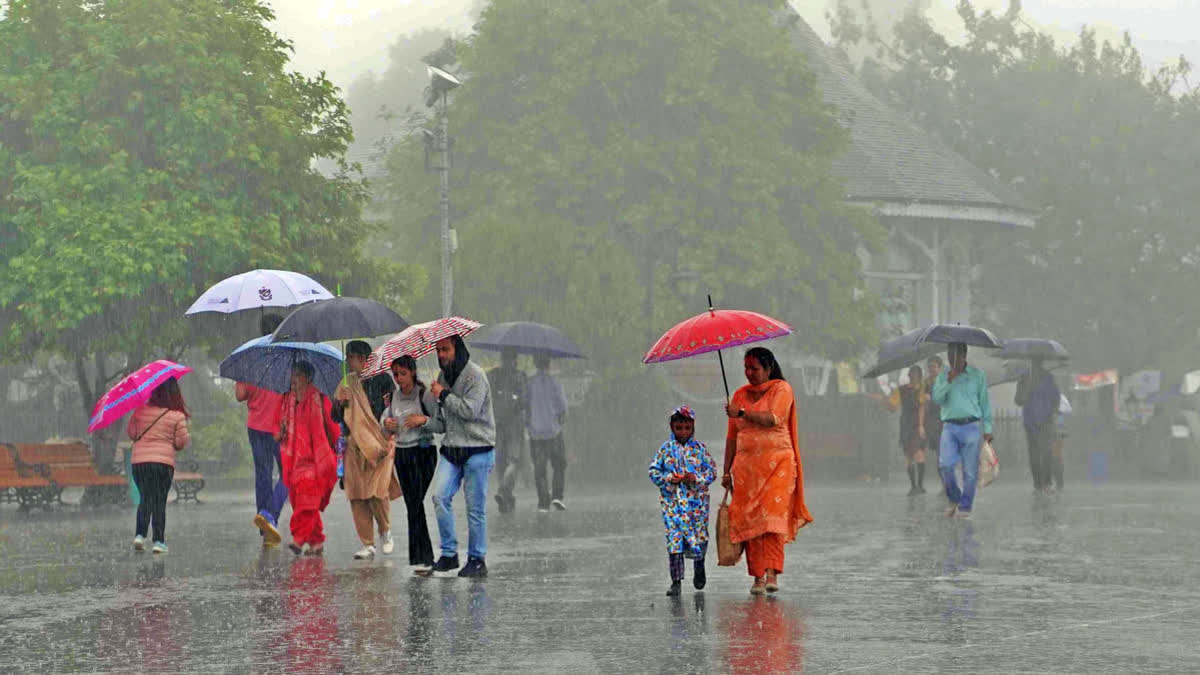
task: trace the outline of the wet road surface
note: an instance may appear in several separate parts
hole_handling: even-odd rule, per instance
[[[327,556],[295,559],[286,549],[260,549],[250,493],[209,491],[205,505],[168,506],[168,556],[133,553],[131,509],[84,511],[72,506],[28,515],[0,506],[0,671],[285,672],[725,672],[896,673],[1051,672],[1074,673],[1196,672],[1200,665],[1200,489],[1190,484],[1071,486],[1061,497],[1034,499],[1025,485],[999,483],[983,491],[972,521],[946,520],[934,494],[908,499],[895,481],[891,486],[809,486],[809,504],[816,520],[790,547],[778,597],[751,598],[745,568],[717,568],[710,559],[708,589],[692,591],[690,562],[682,598],[667,599],[667,563],[655,492],[649,485],[574,497],[566,513],[536,514],[526,494],[511,517],[492,512],[488,580],[418,579],[408,571],[402,500],[392,504],[397,552],[365,563],[350,559],[358,546],[344,497],[339,492],[326,512]],[[465,516],[459,512],[460,540],[465,545]]]

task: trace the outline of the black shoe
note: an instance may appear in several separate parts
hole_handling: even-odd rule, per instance
[[[471,557],[463,568],[458,574],[459,577],[468,578],[485,578],[488,574],[487,568],[484,559]]]
[[[706,573],[703,560],[697,560],[694,565],[693,585],[696,590],[701,590],[705,588],[706,582]]]
[[[667,592],[666,591],[666,596],[673,597],[681,595],[681,581],[672,581],[671,585]]]
[[[302,554],[303,550],[302,547],[294,543],[289,543],[288,547],[292,552],[294,554],[298,556]]]
[[[914,485],[910,489],[906,496],[915,496],[921,493],[918,487]]]
[[[460,566],[459,560],[457,554],[450,556],[441,556],[429,571],[430,575],[441,573],[446,574],[451,572]]]

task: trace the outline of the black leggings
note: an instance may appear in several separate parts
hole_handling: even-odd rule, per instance
[[[408,526],[409,564],[414,565],[433,565],[434,555],[426,518],[424,499],[430,486],[438,461],[437,449],[433,447],[415,447],[397,448],[395,452],[395,466],[406,507]]]
[[[136,534],[145,537],[151,524],[153,524],[153,542],[165,542],[165,509],[169,492],[173,482],[174,466],[153,462],[132,464],[133,479],[141,496],[136,517]]]

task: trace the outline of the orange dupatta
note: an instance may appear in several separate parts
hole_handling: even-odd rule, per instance
[[[735,542],[743,542],[768,533],[780,534],[786,542],[793,541],[800,528],[813,521],[804,501],[803,486],[803,471],[798,439],[795,398],[791,386],[784,380],[772,380],[760,385],[746,385],[737,390],[731,400],[731,406],[749,411],[772,412],[777,422],[774,427],[760,427],[744,419],[730,418],[728,424],[727,445],[735,445],[736,453],[731,471],[734,482],[729,510],[731,539]],[[794,462],[794,474],[790,469]]]

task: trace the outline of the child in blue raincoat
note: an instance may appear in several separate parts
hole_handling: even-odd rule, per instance
[[[709,495],[708,490],[716,475],[714,462],[705,445],[694,438],[695,413],[688,407],[682,406],[674,411],[670,418],[671,437],[659,449],[649,468],[649,479],[660,489],[660,501],[666,533],[671,581],[667,596],[679,596],[684,572],[684,557],[694,559],[694,587],[699,590],[704,588],[706,581],[704,558],[708,541]]]

